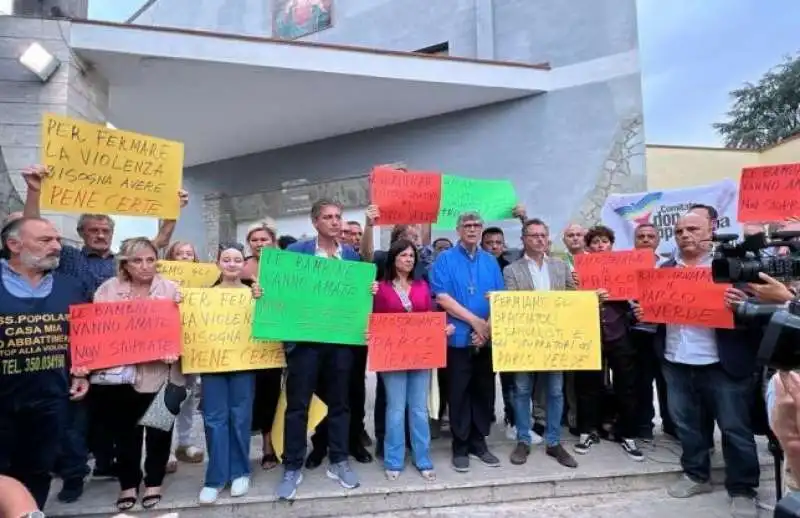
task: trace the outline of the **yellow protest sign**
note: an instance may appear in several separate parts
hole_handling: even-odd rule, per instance
[[[285,358],[282,343],[259,341],[251,338],[252,317],[254,304],[250,290],[239,288],[181,288],[183,299],[180,305],[182,325],[182,349],[181,364],[183,373],[208,373],[227,372],[285,367]]]
[[[162,276],[174,282],[183,288],[209,288],[220,277],[220,271],[216,264],[212,263],[204,263],[185,261],[171,261],[161,260],[156,263],[157,272]]]
[[[597,295],[593,292],[569,291],[504,291],[491,293],[491,318],[493,367],[496,372],[512,372],[597,370],[601,369],[601,351],[600,324]]]
[[[157,217],[165,219],[177,219],[179,214],[178,192],[181,187],[184,151],[182,143],[115,129],[59,115],[45,114],[42,126],[42,162],[51,172],[43,182],[41,204],[42,208],[65,212],[89,213]]]
[[[275,416],[271,430],[270,437],[274,452],[279,459],[282,457],[284,444],[285,418],[285,414],[287,406],[287,397],[284,389],[280,394]],[[308,420],[307,435],[310,435],[327,414],[327,406],[314,394],[309,406],[308,415]]]

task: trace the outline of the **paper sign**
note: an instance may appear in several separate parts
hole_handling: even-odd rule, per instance
[[[642,320],[646,322],[672,324],[681,324],[719,328],[734,328],[733,314],[724,304],[724,292],[731,285],[713,283],[710,268],[664,268],[638,271],[638,294],[637,299],[644,313]]]
[[[514,187],[508,180],[487,180],[467,178],[449,175],[442,175],[442,196],[439,214],[435,226],[441,229],[454,230],[460,214],[470,211],[478,212],[482,219],[487,222],[503,220],[512,218],[512,211],[517,202],[517,198]]]
[[[183,299],[180,308],[182,324],[182,373],[211,373],[278,368],[285,366],[284,348],[282,343],[261,341],[251,339],[252,320],[254,301],[249,289],[235,288],[181,288]]]
[[[284,449],[285,416],[287,405],[287,397],[284,389],[280,394],[275,416],[271,430],[270,437],[274,451],[278,459],[281,459]],[[317,427],[327,414],[327,406],[314,394],[309,406],[308,415],[308,419],[307,436],[311,435],[316,427]]]
[[[171,300],[144,299],[119,302],[102,302],[70,306],[70,348],[73,367],[85,367],[91,370],[149,362],[180,354],[181,326],[178,304]]]
[[[50,173],[43,181],[41,203],[42,208],[65,212],[156,217],[177,220],[180,211],[178,194],[182,180],[184,148],[182,143],[110,128],[54,114],[45,114],[42,126],[42,163],[46,165]]]
[[[378,223],[382,225],[432,223],[436,221],[441,199],[441,174],[429,172],[407,172],[381,167],[375,167],[370,175],[371,203],[378,206],[380,213]]]
[[[263,296],[257,300],[252,333],[255,338],[267,340],[332,343],[352,345],[364,345],[367,325],[372,306],[371,287],[376,275],[375,264],[324,258],[264,247],[261,252],[259,263],[259,283],[263,290]]]
[[[157,271],[161,276],[174,282],[183,288],[209,288],[215,283],[220,276],[220,271],[217,265],[212,263],[203,263],[187,261],[173,261],[159,260],[156,264]]]
[[[442,312],[422,312],[418,313],[374,313],[370,316],[369,331],[370,340],[368,346],[368,369],[372,372],[433,369],[446,367],[446,314]]]
[[[631,300],[637,297],[637,271],[641,269],[655,268],[655,255],[651,249],[641,250],[619,251],[579,254],[574,257],[574,266],[579,278],[580,289],[589,290],[606,289],[609,293],[609,300]]]
[[[596,293],[580,291],[504,291],[491,293],[492,358],[495,372],[514,372],[600,370],[601,366],[601,349],[599,303]]]
[[[43,313],[39,314],[0,314],[0,377],[11,376],[65,368],[67,364],[68,344],[68,313]]]
[[[764,222],[783,221],[790,218],[800,216],[800,163],[743,168],[740,181],[738,218],[738,222],[753,222],[760,223]]]

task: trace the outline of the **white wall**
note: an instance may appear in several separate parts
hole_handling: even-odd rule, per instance
[[[152,239],[156,236],[158,229],[158,218],[123,216],[112,216],[115,223],[115,229],[112,244],[112,250],[116,252],[123,240],[134,237],[144,236]]]

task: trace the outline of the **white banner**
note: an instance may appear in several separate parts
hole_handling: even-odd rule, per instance
[[[622,250],[633,248],[635,227],[644,222],[654,224],[661,239],[657,252],[662,257],[671,257],[675,249],[674,235],[674,226],[678,218],[687,212],[690,206],[697,203],[709,205],[715,208],[719,214],[718,233],[740,233],[740,227],[736,220],[736,215],[738,204],[738,186],[733,180],[725,180],[712,184],[691,188],[609,195],[601,211],[601,221],[615,232],[615,249]]]

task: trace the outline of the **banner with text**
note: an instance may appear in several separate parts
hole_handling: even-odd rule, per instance
[[[733,312],[724,305],[724,292],[731,285],[713,283],[710,268],[660,268],[638,271],[638,281],[639,294],[637,299],[644,313],[642,321],[654,323],[679,324],[732,329],[734,325]]]
[[[255,340],[251,338],[252,320],[254,301],[249,289],[195,288],[185,288],[181,290],[183,297],[180,307],[182,326],[182,373],[211,373],[278,368],[285,366],[283,343]]]
[[[369,317],[368,370],[374,372],[409,370],[422,370],[446,367],[446,314],[442,312],[421,312],[417,313],[374,313]]]
[[[265,247],[261,253],[259,264],[259,283],[263,289],[263,296],[257,300],[252,333],[253,337],[266,340],[333,343],[364,346],[367,326],[372,307],[371,287],[376,275],[376,266],[370,263],[323,258]]]
[[[578,370],[599,370],[601,366],[601,351],[599,301],[596,293],[579,291],[502,291],[491,293],[492,360],[495,372],[573,371]]]
[[[48,167],[49,175],[43,180],[41,206],[45,209],[68,212],[157,217],[167,219],[177,219],[179,214],[179,190],[182,183],[184,147],[182,143],[115,129],[59,115],[45,114],[42,126],[42,163]]]
[[[608,197],[601,211],[602,223],[615,231],[615,248],[619,250],[633,248],[635,227],[643,223],[652,223],[656,228],[660,237],[660,243],[656,253],[662,258],[672,257],[675,251],[674,226],[678,219],[688,211],[690,205],[700,203],[712,206],[718,211],[720,217],[718,229],[719,233],[740,233],[740,228],[736,220],[737,202],[737,185],[731,179],[698,187],[625,194],[615,194]]]
[[[512,213],[513,209],[517,203],[517,196],[513,184],[506,180],[490,180],[469,178],[450,175],[442,175],[442,197],[438,217],[434,227],[443,230],[455,230],[459,215],[465,212],[474,211],[480,215],[484,222],[500,221],[513,218]]]
[[[741,173],[739,192],[738,221],[744,223],[754,223],[777,222],[800,216],[800,163],[775,165],[744,168]]]
[[[403,171],[382,167],[375,167],[370,176],[370,202],[379,207],[380,215],[377,224],[382,225],[432,223],[436,221],[440,206],[442,182],[440,173],[433,172]]]
[[[178,306],[174,301],[162,299],[145,299],[119,302],[102,302],[70,306],[70,346],[72,367],[83,367],[92,370],[142,363],[159,360],[169,356],[179,356],[181,349],[181,324]]]
[[[160,275],[174,282],[183,288],[209,288],[220,276],[220,271],[218,266],[213,263],[205,263],[185,261],[175,261],[159,260],[156,265],[157,271]]]
[[[633,300],[637,295],[637,271],[641,269],[654,268],[656,260],[652,250],[640,250],[618,251],[581,254],[574,256],[574,266],[579,278],[580,289],[585,290],[607,289],[609,295],[609,300]]]
[[[67,364],[67,356],[69,347],[68,330],[68,315],[63,313],[36,313],[28,314],[0,315],[0,376],[11,376],[65,368]]]

